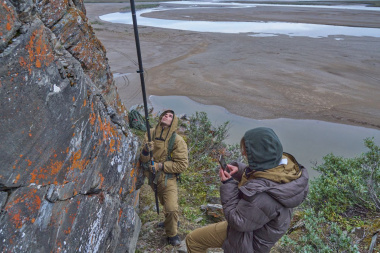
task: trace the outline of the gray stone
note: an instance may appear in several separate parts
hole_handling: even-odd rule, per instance
[[[26,0],[18,1],[3,0],[0,5],[0,151],[0,202],[2,209],[0,216],[0,252],[134,252],[141,227],[141,221],[137,214],[140,182],[143,176],[136,167],[139,143],[126,124],[125,110],[119,100],[107,60],[104,48],[94,34],[86,19],[83,0],[57,1]]]

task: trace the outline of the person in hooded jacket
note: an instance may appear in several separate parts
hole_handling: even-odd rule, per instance
[[[148,143],[148,137],[146,133],[145,138],[145,142],[140,157],[140,161],[142,164],[151,164],[150,151],[152,151],[154,164],[156,175],[153,183],[153,174],[148,165],[148,170],[145,171],[145,175],[149,177],[149,183],[152,187],[154,182],[157,186],[158,199],[163,206],[163,212],[166,220],[158,225],[163,228],[164,226],[169,245],[178,246],[181,242],[179,237],[177,234],[177,230],[179,215],[177,181],[177,176],[181,173],[185,171],[188,166],[188,152],[186,143],[180,135],[175,133],[178,125],[178,119],[173,110],[166,110],[159,116],[159,122],[155,128],[150,129],[152,141]],[[169,145],[173,146],[171,150],[169,150]]]
[[[274,245],[286,232],[290,225],[292,214],[292,209],[302,203],[308,194],[308,172],[292,155],[283,152],[282,144],[273,130],[269,128],[259,127],[246,132],[241,140],[241,151],[248,161],[248,165],[236,162],[227,165],[226,172],[220,167],[219,174],[222,184],[220,188],[220,196],[226,221],[221,222],[197,229],[188,234],[186,238],[187,249],[189,253],[206,252],[208,248],[223,248],[225,253],[262,253],[269,252]]]

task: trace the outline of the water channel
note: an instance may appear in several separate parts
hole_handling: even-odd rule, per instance
[[[191,9],[195,11],[200,8],[254,8],[258,6],[280,6],[284,7],[321,8],[349,9],[367,11],[380,11],[380,8],[375,7],[355,6],[335,6],[313,5],[289,5],[230,3],[225,3],[217,1],[213,2],[205,1],[206,2],[192,1],[175,1],[166,3],[188,6],[182,7],[172,7],[170,8],[162,7],[140,10],[135,13],[138,20],[138,25],[198,32],[236,33],[247,33],[247,35],[256,37],[267,36],[287,35],[292,37],[303,36],[314,38],[326,37],[331,35],[340,36],[361,36],[380,37],[380,28],[352,27],[301,23],[279,22],[228,22],[181,20],[174,20],[150,18],[140,15],[157,11]],[[102,20],[115,23],[132,24],[131,12],[119,12],[117,13],[112,13],[100,16]],[[340,40],[343,38],[336,38]]]

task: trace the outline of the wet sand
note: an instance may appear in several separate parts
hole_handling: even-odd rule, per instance
[[[252,37],[242,34],[201,33],[139,26],[139,31],[147,94],[162,96],[179,95],[188,97],[200,103],[218,105],[236,114],[255,119],[289,118],[298,119],[313,119],[380,129],[380,38],[368,37],[330,36],[326,38],[291,37],[283,35],[272,37]],[[321,24],[371,27],[380,28],[380,16],[378,12],[347,10],[336,11],[329,9],[276,7],[261,7],[240,10],[226,9],[217,9],[170,11],[151,13],[144,15],[156,18],[229,21],[250,21],[257,20],[270,21],[307,22]],[[100,15],[116,12],[125,11],[129,3],[85,3],[87,14],[97,36],[105,46],[110,65],[121,97],[127,108],[133,105],[142,103],[142,99],[139,76],[135,73],[138,68],[136,50],[132,25],[116,24],[106,22],[99,19]]]

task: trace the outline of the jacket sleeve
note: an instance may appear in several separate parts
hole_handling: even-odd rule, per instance
[[[187,145],[185,141],[184,141],[182,137],[178,138],[176,138],[172,153],[172,160],[170,161],[165,161],[164,164],[164,172],[167,173],[181,173],[185,171],[188,166],[188,154]]]
[[[251,201],[248,201],[240,197],[241,193],[239,193],[238,185],[238,181],[230,181],[225,184],[221,185],[220,190],[220,194],[223,207],[224,214],[229,226],[235,230],[241,232],[248,232],[256,230],[260,228],[270,221],[276,213],[275,210],[266,210],[262,203],[265,203],[265,198],[270,196],[263,196],[267,193],[262,193],[258,194],[258,198]]]
[[[142,163],[146,163],[150,161],[150,156],[149,152],[144,151],[145,142],[146,144],[148,141],[148,137],[147,132],[145,135],[144,142],[141,149],[140,156],[140,160]],[[149,130],[151,131],[151,137],[153,133],[153,129]]]

